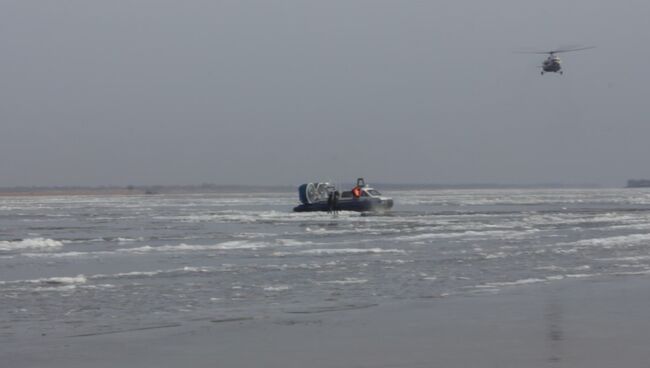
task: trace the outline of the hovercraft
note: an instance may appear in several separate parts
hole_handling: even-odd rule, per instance
[[[393,204],[392,198],[383,196],[380,192],[365,184],[364,178],[359,178],[356,185],[352,190],[339,192],[333,184],[325,182],[323,183],[309,183],[303,184],[298,188],[301,204],[292,209],[296,212],[327,211],[327,212],[338,211],[355,211],[359,212],[372,211],[384,211],[392,208]]]

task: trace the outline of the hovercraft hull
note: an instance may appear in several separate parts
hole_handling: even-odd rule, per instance
[[[339,201],[335,209],[339,211],[354,211],[358,212],[377,211],[383,211],[392,208],[394,200],[390,199],[368,198],[370,199],[359,199],[343,200]],[[318,203],[302,204],[297,206],[292,209],[296,212],[306,212],[325,211],[329,211],[330,209],[327,202],[316,202]]]

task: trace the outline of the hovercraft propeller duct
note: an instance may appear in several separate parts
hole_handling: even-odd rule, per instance
[[[329,183],[308,183],[302,184],[299,188],[299,196],[301,203],[306,204],[311,204],[327,200],[328,194],[334,190],[334,186]]]

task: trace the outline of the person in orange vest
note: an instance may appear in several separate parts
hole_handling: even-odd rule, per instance
[[[352,190],[352,195],[353,193],[354,198],[359,198],[361,195],[361,188],[359,186],[355,186]]]

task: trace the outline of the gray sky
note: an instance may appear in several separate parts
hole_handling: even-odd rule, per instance
[[[421,1],[370,0],[284,1],[256,0],[43,1],[3,0],[0,15],[0,186],[29,185],[97,185],[218,183],[295,184],[326,179],[348,182],[361,175],[373,182],[463,183],[590,183],[619,186],[631,177],[650,177],[650,1],[563,0]],[[537,67],[545,56],[512,54],[523,47],[548,49],[567,44],[598,45],[596,49],[562,55],[565,74],[540,76]]]

